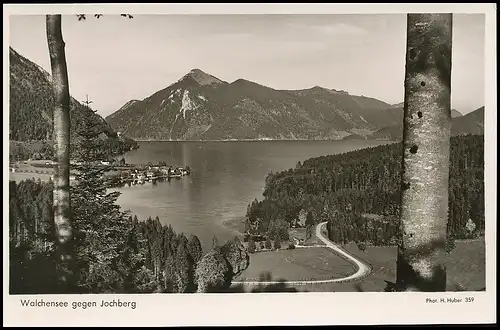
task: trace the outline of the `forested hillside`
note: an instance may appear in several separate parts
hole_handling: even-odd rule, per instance
[[[9,69],[10,77],[9,86],[10,90],[9,97],[9,139],[11,143],[10,155],[12,160],[32,158],[33,154],[38,154],[42,158],[47,159],[52,157],[52,138],[53,130],[52,117],[54,102],[50,74],[37,65],[10,48],[9,55]],[[100,138],[106,141],[112,153],[122,153],[137,145],[134,141],[118,135],[111,128],[104,119],[71,97],[70,108],[71,130],[72,140],[74,141],[77,134],[82,128],[83,119],[89,117],[102,134]]]
[[[339,154],[312,158],[297,164],[296,168],[267,175],[263,201],[253,201],[248,207],[246,224],[249,233],[264,235],[284,234],[289,225],[297,220],[300,213],[311,213],[315,223],[328,221],[329,236],[334,242],[368,241],[376,245],[393,245],[398,226],[401,183],[400,177],[402,148],[401,142]],[[451,236],[457,238],[464,238],[483,234],[484,227],[484,136],[480,135],[452,136],[449,193],[449,214],[448,229]],[[467,223],[470,218],[474,226],[473,230]]]
[[[238,252],[242,249],[237,239],[216,247],[204,255],[199,238],[194,235],[186,236],[182,233],[176,233],[171,226],[161,224],[158,218],[141,221],[136,217],[111,210],[117,205],[110,205],[109,200],[98,204],[94,201],[75,198],[73,208],[75,223],[75,247],[78,293],[183,293],[196,292],[201,282],[204,287],[217,281],[222,281],[219,286],[211,287],[212,290],[224,290],[231,282],[234,272],[240,272],[248,266],[247,254]],[[18,183],[10,180],[9,189],[9,198],[10,294],[46,294],[57,293],[57,273],[54,250],[53,193],[52,182],[26,180]],[[213,271],[195,273],[198,265]],[[79,220],[82,212],[92,219],[85,221]],[[211,259],[215,253],[219,258],[215,260]]]

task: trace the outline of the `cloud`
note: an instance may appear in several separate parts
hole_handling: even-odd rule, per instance
[[[296,36],[292,38],[287,37],[275,38],[271,35],[265,36],[248,32],[226,32],[224,33],[212,34],[208,36],[199,37],[196,43],[196,47],[204,49],[204,52],[211,52],[220,53],[220,51],[228,52],[227,44],[231,46],[229,52],[235,56],[239,53],[256,53],[253,55],[265,58],[278,54],[280,56],[299,53],[297,52],[313,52],[322,51],[328,48],[328,42],[322,41],[312,40],[306,36]]]
[[[355,35],[364,34],[368,32],[366,30],[355,25],[343,23],[339,23],[331,25],[322,25],[312,26],[311,28],[321,33],[332,35]]]
[[[202,35],[198,35],[198,39],[211,40],[224,41],[231,42],[247,40],[251,38],[257,38],[256,34],[250,32],[224,31],[225,32],[220,32]]]
[[[308,29],[314,31],[318,33],[330,35],[357,35],[366,34],[368,31],[356,25],[339,22],[340,23],[316,25],[314,24],[310,25],[301,23],[300,24],[294,23],[290,23],[289,26],[295,28]]]
[[[298,41],[288,41],[282,40],[284,41],[279,41],[275,43],[280,52],[288,53],[291,52],[308,52],[306,53],[322,51],[328,49],[328,44],[324,42],[306,41],[308,40]]]

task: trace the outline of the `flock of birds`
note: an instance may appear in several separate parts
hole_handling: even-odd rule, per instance
[[[78,19],[79,21],[84,20],[86,20],[86,14],[77,14]],[[131,19],[133,18],[133,16],[129,14],[120,14],[120,16],[125,17]],[[102,16],[104,15],[102,14],[94,14],[94,17],[98,19]]]

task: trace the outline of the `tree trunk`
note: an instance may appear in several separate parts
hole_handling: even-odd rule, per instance
[[[452,27],[452,14],[407,14],[407,44],[404,109],[403,154],[402,159],[401,234],[398,252],[397,285],[399,291],[418,291],[437,292],[446,290],[446,268],[444,262],[447,227],[451,116],[450,103]]]
[[[73,261],[73,230],[70,215],[70,184],[69,180],[70,172],[69,154],[70,146],[70,100],[68,79],[63,37],[61,29],[61,15],[46,15],[46,31],[51,65],[54,100],[53,122],[54,128],[54,153],[57,161],[53,181],[54,187],[53,198],[57,261],[62,290],[67,292],[73,289],[74,282],[72,265]]]

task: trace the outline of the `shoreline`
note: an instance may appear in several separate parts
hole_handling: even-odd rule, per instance
[[[222,225],[227,229],[228,229],[237,233],[240,235],[244,235],[245,222],[245,218],[246,217],[243,216],[239,217],[223,221]]]

